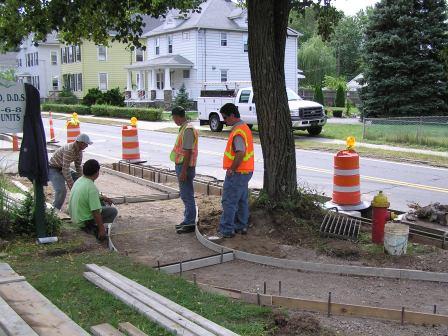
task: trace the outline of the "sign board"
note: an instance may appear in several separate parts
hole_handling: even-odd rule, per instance
[[[23,121],[25,113],[26,103],[26,99],[24,87],[24,84],[14,82],[0,79],[0,133],[22,133],[23,127]]]

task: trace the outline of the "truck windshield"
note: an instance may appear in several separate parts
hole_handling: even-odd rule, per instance
[[[288,101],[301,100],[303,99],[292,90],[288,88],[286,89],[288,100]]]

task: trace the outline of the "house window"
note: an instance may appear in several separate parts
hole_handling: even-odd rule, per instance
[[[19,58],[15,61],[17,61],[17,65],[18,67],[22,67],[22,60],[23,59]]]
[[[182,34],[182,38],[185,40],[189,40],[190,39],[190,35],[189,32],[183,32]]]
[[[160,54],[160,38],[157,37],[155,40],[155,54],[158,55]]]
[[[31,81],[32,79],[32,83],[31,84],[36,88],[39,90],[40,90],[40,85],[39,76],[32,76]]]
[[[136,48],[135,51],[135,58],[136,62],[142,62],[143,60],[143,50],[140,48]]]
[[[173,37],[172,35],[168,35],[168,53],[170,53],[170,55],[173,51]]]
[[[33,54],[34,58],[34,65],[36,65],[37,67],[38,63],[38,52],[36,52]]]
[[[81,61],[81,50],[79,45],[76,45],[75,47],[76,61],[79,62]]]
[[[243,34],[243,50],[244,52],[248,52],[248,36],[247,34]]]
[[[227,33],[223,32],[221,32],[221,46],[227,46]]]
[[[228,80],[228,70],[226,69],[222,69],[220,70],[221,74],[221,82],[227,82]]]
[[[67,46],[68,62],[69,63],[73,63],[74,61],[74,56],[73,49],[70,45],[68,48]]]
[[[156,85],[157,89],[161,90],[162,89],[164,88],[164,74],[160,72],[157,72],[156,75]]]
[[[61,63],[63,64],[67,63],[66,50],[64,46],[62,49],[61,47]]]
[[[108,89],[108,74],[106,73],[99,73],[99,89],[102,91],[107,91]]]
[[[51,51],[51,64],[53,65],[57,65],[57,52],[55,51]]]
[[[59,88],[59,81],[57,76],[53,77],[52,78],[52,86],[53,90],[57,91]]]
[[[248,103],[249,101],[250,96],[251,92],[250,90],[243,90],[240,95],[239,103]]]
[[[105,46],[99,45],[98,48],[98,60],[101,61],[107,61],[107,48]]]
[[[185,79],[189,79],[190,77],[190,70],[183,70],[183,78]]]
[[[78,75],[77,73],[77,78],[76,91],[82,91],[82,75],[80,72]]]

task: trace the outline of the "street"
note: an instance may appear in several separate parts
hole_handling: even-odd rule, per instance
[[[383,190],[389,198],[392,210],[407,211],[409,203],[414,202],[424,205],[433,202],[448,203],[448,169],[366,158],[361,158],[360,162],[362,199],[369,202],[377,192]],[[333,162],[333,153],[302,150],[296,150],[298,185],[307,187],[330,196],[332,192]],[[102,163],[116,162],[121,159],[121,127],[86,123],[81,123],[81,131],[88,134],[95,143],[86,150],[86,157],[95,158]],[[147,164],[173,169],[173,164],[168,158],[176,137],[174,134],[153,131],[139,130],[140,153],[142,159],[147,160]],[[199,154],[196,174],[212,176],[223,180],[225,173],[222,168],[222,154],[226,144],[225,140],[201,137],[199,141]],[[249,186],[261,189],[263,181],[263,164],[261,146],[255,144],[255,172]],[[57,139],[62,144],[66,142],[65,120],[53,120]],[[48,120],[44,118],[44,125],[48,137],[49,131]]]

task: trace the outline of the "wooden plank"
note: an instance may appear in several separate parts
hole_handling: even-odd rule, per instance
[[[10,283],[0,285],[0,295],[17,314],[21,316],[26,323],[40,335],[50,336],[69,335],[78,335],[87,336],[89,334],[74,322],[64,313],[60,310],[26,281]]]
[[[0,263],[0,278],[9,277],[19,276],[10,266],[9,264],[5,263]]]
[[[0,297],[0,336],[2,333],[2,329],[4,335],[13,336],[35,336],[39,335],[8,305],[4,299]]]
[[[93,335],[96,336],[125,336],[125,335],[111,325],[107,323],[103,323],[103,324],[92,326],[90,330]]]
[[[158,324],[170,332],[174,333],[175,335],[194,336],[195,335],[176,322],[172,321],[167,318],[134,298],[102,278],[96,274],[92,272],[84,272],[84,277],[95,285],[113,295],[113,296],[139,312],[152,321]]]
[[[14,282],[26,281],[24,276],[11,276],[9,277],[0,277],[0,285],[3,284]]]
[[[131,336],[149,336],[130,323],[128,322],[122,322],[124,323],[119,323],[119,330],[125,333],[126,335]]]
[[[152,298],[157,301],[184,317],[196,323],[206,329],[217,335],[222,336],[236,336],[237,334],[211,321],[196,313],[191,311],[184,307],[147,288],[104,266],[100,268],[105,270],[109,273],[113,275],[117,278],[121,280],[144,295]]]
[[[86,267],[88,270],[93,272],[111,284],[140,302],[168,319],[181,325],[195,335],[208,336],[214,336],[214,334],[205,329],[174,311],[165,305],[144,294],[128,285],[123,280],[119,279],[97,265],[91,264],[87,264]]]

